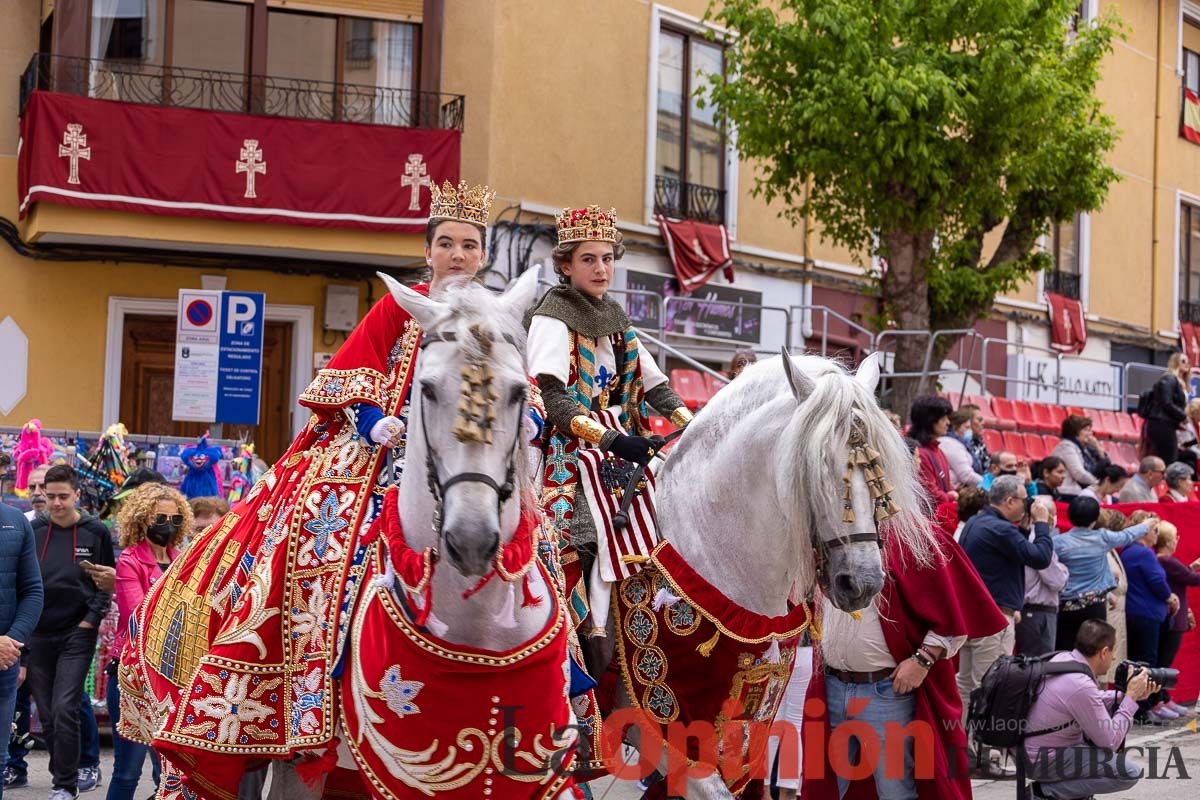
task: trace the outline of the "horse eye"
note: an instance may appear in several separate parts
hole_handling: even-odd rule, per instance
[[[437,402],[437,396],[435,388],[431,382],[422,382],[420,389],[423,398],[431,402]]]
[[[527,388],[523,385],[514,387],[510,392],[509,401],[510,404],[514,405],[525,402],[527,394]]]

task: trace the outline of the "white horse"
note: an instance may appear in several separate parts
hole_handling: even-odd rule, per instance
[[[658,476],[657,507],[659,530],[689,565],[733,602],[758,614],[774,617],[787,614],[789,600],[812,599],[818,584],[836,607],[849,612],[868,606],[884,586],[883,557],[874,516],[876,504],[861,466],[850,473],[850,502],[855,522],[846,522],[844,490],[852,428],[857,428],[876,451],[900,511],[886,524],[886,535],[896,537],[918,563],[929,563],[935,546],[913,463],[903,440],[880,409],[873,395],[880,375],[877,357],[868,357],[853,376],[835,362],[815,356],[791,357],[787,354],[752,365],[713,398],[688,427]],[[721,777],[715,773],[703,779],[688,779],[686,797],[692,800],[714,800],[732,797]],[[640,754],[661,767],[666,763],[665,752]],[[670,669],[704,669],[702,657],[693,664],[672,665]],[[630,699],[620,690],[617,704],[628,707]],[[610,618],[609,644],[619,634]]]
[[[523,504],[534,504],[533,470],[526,450],[531,431],[525,424],[529,384],[525,368],[523,317],[536,299],[537,269],[530,269],[501,297],[473,284],[458,288],[437,299],[423,296],[381,274],[396,302],[420,324],[423,338],[412,385],[404,469],[399,488],[398,510],[403,533],[414,551],[435,548],[442,558],[432,577],[432,615],[427,626],[441,641],[499,653],[528,643],[547,625],[553,604],[547,601],[554,590],[537,569],[531,570],[530,593],[541,602],[527,607],[512,598],[523,590],[509,581],[491,580],[479,589],[480,579],[491,571],[498,550],[514,536]],[[496,395],[490,441],[462,441],[453,433],[462,392],[464,366],[481,361],[481,347],[489,352],[485,359],[492,372],[490,386]],[[269,797],[291,800],[320,797],[320,792],[301,781],[289,764],[276,764]],[[396,592],[394,585],[374,585],[365,590],[359,604],[370,603],[375,592]],[[372,644],[351,639],[344,682],[349,677],[356,651]],[[383,720],[383,726],[423,725],[419,718]],[[388,787],[399,797],[410,791],[396,775]],[[338,763],[349,765],[351,756],[343,743]],[[557,796],[564,799],[574,797],[568,788]],[[436,715],[439,709],[422,709]]]

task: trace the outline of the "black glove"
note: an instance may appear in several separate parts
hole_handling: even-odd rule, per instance
[[[651,459],[656,448],[651,438],[621,434],[613,441],[610,451],[625,460],[639,464],[648,464]]]

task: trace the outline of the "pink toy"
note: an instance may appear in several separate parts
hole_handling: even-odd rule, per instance
[[[54,444],[47,438],[42,438],[41,433],[42,423],[37,419],[31,419],[22,429],[18,443],[14,450],[13,455],[17,468],[15,488],[23,492],[27,490],[29,476],[37,467],[48,463],[54,451]]]

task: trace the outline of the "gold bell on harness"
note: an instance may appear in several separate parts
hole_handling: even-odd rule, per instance
[[[849,503],[844,506],[843,516],[842,519],[843,523],[851,524],[855,522],[855,517],[853,508]]]

